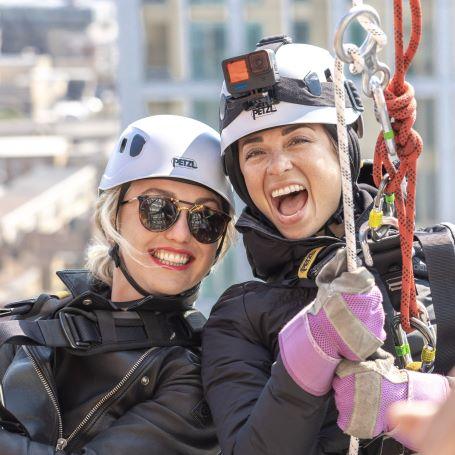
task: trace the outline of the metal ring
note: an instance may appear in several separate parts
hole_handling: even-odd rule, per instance
[[[429,348],[434,351],[436,348],[436,339],[434,333],[429,326],[419,319],[415,317],[410,317],[410,326],[424,338],[424,346],[423,350]],[[401,318],[399,313],[393,319],[393,324],[395,341],[401,344],[408,343],[406,334],[401,327]],[[434,360],[430,362],[422,362],[422,372],[431,372],[434,364]],[[412,362],[412,356],[406,353],[403,357],[405,364]],[[407,366],[403,364],[402,367]]]
[[[391,77],[390,69],[387,65],[382,63],[377,60],[376,56],[370,60],[371,66],[366,65],[367,70],[363,73],[362,84],[362,90],[364,94],[368,97],[373,98],[373,88],[371,85],[371,79],[375,76],[383,91],[387,86]]]
[[[433,333],[428,326],[424,322],[419,319],[415,317],[410,317],[410,326],[420,333],[426,341],[426,346],[429,346],[436,349],[436,340]],[[394,328],[401,324],[401,318],[400,314],[396,314],[398,315],[394,316],[393,323]]]
[[[345,52],[343,38],[346,30],[353,20],[362,15],[366,16],[374,23],[379,26],[381,25],[380,18],[376,10],[368,5],[362,5],[351,8],[350,10],[346,15],[342,17],[339,23],[335,34],[334,45],[335,51],[339,59],[349,64],[354,63],[353,58]],[[376,41],[369,33],[361,45],[359,49],[360,54],[362,57],[370,53],[376,45]]]

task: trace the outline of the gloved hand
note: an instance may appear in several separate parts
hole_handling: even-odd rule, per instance
[[[387,410],[392,403],[402,400],[426,400],[434,402],[441,402],[448,396],[450,388],[448,379],[444,376],[398,369],[394,364],[394,356],[380,349],[377,353],[376,359],[363,362],[342,361],[338,367],[333,382],[336,406],[339,412],[338,425],[343,431],[355,437],[369,439],[385,432],[404,445],[410,446],[409,442],[401,435],[398,428],[392,428],[387,419]]]
[[[354,272],[347,272],[346,252],[341,248],[330,262],[323,267],[316,280],[318,291],[316,299],[286,324],[279,334],[280,352],[286,370],[297,384],[306,391],[314,395],[321,396],[329,391],[337,367],[342,358],[353,360],[364,360],[381,346],[386,336],[383,326],[385,317],[382,305],[382,294],[375,285],[374,278],[366,268],[360,267]]]

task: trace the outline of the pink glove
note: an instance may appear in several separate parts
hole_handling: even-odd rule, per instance
[[[343,357],[352,360],[364,360],[379,348],[386,336],[384,329],[384,312],[382,306],[382,296],[375,284],[373,276],[362,266],[354,272],[346,272],[346,258],[344,249],[337,252],[334,258],[322,269],[317,278],[318,292],[316,299],[286,324],[279,334],[280,352],[286,370],[296,383],[307,392],[320,397],[329,391],[337,366]]]
[[[342,361],[337,369],[336,376],[333,381],[336,405],[339,412],[338,425],[344,432],[356,437],[364,439],[369,439],[386,432],[399,442],[413,449],[405,439],[400,436],[399,429],[391,428],[386,417],[387,410],[392,403],[404,400],[425,400],[435,402],[443,401],[449,394],[449,381],[444,376],[398,369],[394,364],[394,359],[392,355],[382,350],[378,350],[379,359],[363,362]]]

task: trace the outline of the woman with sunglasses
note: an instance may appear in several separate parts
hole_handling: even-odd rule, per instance
[[[1,455],[44,454],[214,454],[218,453],[216,437],[202,392],[199,357],[200,333],[205,319],[194,307],[201,282],[230,245],[232,232],[233,196],[221,166],[219,135],[211,128],[195,120],[176,116],[153,116],[136,121],[122,133],[101,180],[95,214],[97,234],[88,250],[88,270],[65,270],[58,273],[70,293],[61,299],[45,295],[8,306],[9,312],[16,316],[13,320],[0,322],[1,342],[0,371],[2,386],[0,449]]]
[[[246,206],[235,227],[242,235],[253,274],[263,282],[253,281],[228,288],[213,308],[203,336],[203,384],[224,455],[239,454],[283,455],[346,454],[350,438],[342,432],[361,432],[366,439],[390,430],[384,417],[387,406],[397,399],[442,399],[448,391],[448,380],[443,376],[401,371],[393,366],[393,357],[380,350],[371,363],[365,362],[385,341],[383,301],[389,298],[379,290],[371,273],[363,267],[349,274],[345,263],[343,214],[341,200],[341,175],[337,153],[336,113],[334,104],[333,59],[326,50],[305,44],[293,44],[286,36],[261,40],[255,52],[223,61],[225,75],[220,108],[222,148],[230,181]],[[358,182],[361,165],[358,135],[361,131],[361,103],[354,86],[346,82],[346,113],[357,228],[367,219],[376,189]],[[380,452],[376,443],[363,444],[362,454],[402,454],[401,445],[389,438]],[[419,299],[429,305],[429,290],[424,281],[425,271],[416,274]],[[336,393],[336,407],[333,399],[332,386]],[[386,344],[393,339],[389,331]]]

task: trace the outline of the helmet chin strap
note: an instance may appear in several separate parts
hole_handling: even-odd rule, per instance
[[[150,292],[148,292],[138,284],[130,274],[127,269],[120,255],[119,249],[119,245],[116,243],[111,247],[109,251],[109,255],[113,260],[116,267],[118,267],[130,285],[140,294],[144,297],[150,296]]]
[[[127,269],[125,264],[120,254],[119,246],[116,242],[109,250],[109,255],[113,260],[116,267],[120,269],[125,278],[132,287],[140,294],[144,297],[150,296],[150,292],[148,292],[142,287],[138,284],[130,274]],[[131,183],[129,182],[122,185],[121,187],[117,204],[115,220],[117,231],[117,219],[121,204],[129,188]]]

